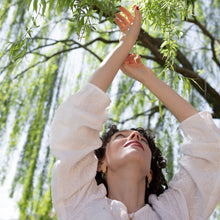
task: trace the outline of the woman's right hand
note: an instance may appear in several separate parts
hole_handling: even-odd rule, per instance
[[[116,13],[115,22],[119,27],[122,35],[120,38],[120,43],[121,41],[132,40],[133,42],[132,41],[133,45],[136,41],[140,31],[142,18],[141,13],[138,6],[134,5],[133,7],[134,11],[134,18],[132,15],[127,9],[122,6],[119,9],[125,16],[120,15],[122,14]]]

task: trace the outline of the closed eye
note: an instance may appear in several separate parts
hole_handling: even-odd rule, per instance
[[[142,141],[148,145],[148,142],[144,139],[142,137],[141,141]]]
[[[120,133],[116,135],[115,138],[121,137],[125,137],[125,135],[124,135]]]

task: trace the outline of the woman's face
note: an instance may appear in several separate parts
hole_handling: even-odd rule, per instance
[[[147,139],[142,136],[138,131],[128,130],[124,130],[116,133],[112,136],[110,141],[107,146],[105,156],[105,160],[107,167],[113,171],[121,168],[124,166],[130,167],[126,165],[136,166],[145,176],[149,174],[150,170],[151,160],[151,155],[152,157],[151,151],[149,147]]]

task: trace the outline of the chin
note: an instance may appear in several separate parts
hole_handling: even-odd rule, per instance
[[[128,154],[126,154],[123,161],[126,163],[130,163],[134,162],[132,163],[137,163],[139,165],[146,167],[146,158],[142,156],[144,155],[139,153],[141,152],[131,152]]]

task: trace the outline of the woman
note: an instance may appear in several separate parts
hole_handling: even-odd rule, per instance
[[[150,69],[143,65],[139,56],[136,60],[134,55],[129,54],[138,36],[141,25],[141,15],[139,8],[134,6],[134,18],[129,11],[122,7],[119,8],[127,17],[117,14],[115,20],[122,32],[122,36],[118,45],[102,63],[85,86],[60,106],[53,121],[51,129],[51,147],[53,155],[58,159],[53,168],[52,183],[52,192],[53,202],[59,220],[92,220],[124,220],[131,219],[136,220],[159,219],[191,219],[195,220],[206,219],[213,211],[220,199],[220,133],[213,122],[209,113],[198,113],[194,108],[154,75]],[[120,68],[127,75],[143,83],[173,114],[178,120],[186,138],[185,143],[182,148],[183,157],[180,163],[180,169],[171,182],[166,190],[166,182],[162,180],[161,191],[149,194],[151,187],[157,177],[152,168],[152,162],[156,157],[151,143],[152,139],[140,130],[127,130],[119,131],[115,130],[113,135],[109,134],[109,138],[104,138],[102,156],[98,149],[102,144],[98,134],[103,129],[103,124],[107,119],[107,111],[110,101],[105,93]],[[107,188],[102,184],[97,185],[95,178],[96,174],[103,174],[101,179],[105,182]],[[94,155],[94,149],[99,159]],[[162,169],[163,159],[160,159]],[[157,157],[161,157],[160,152]]]

